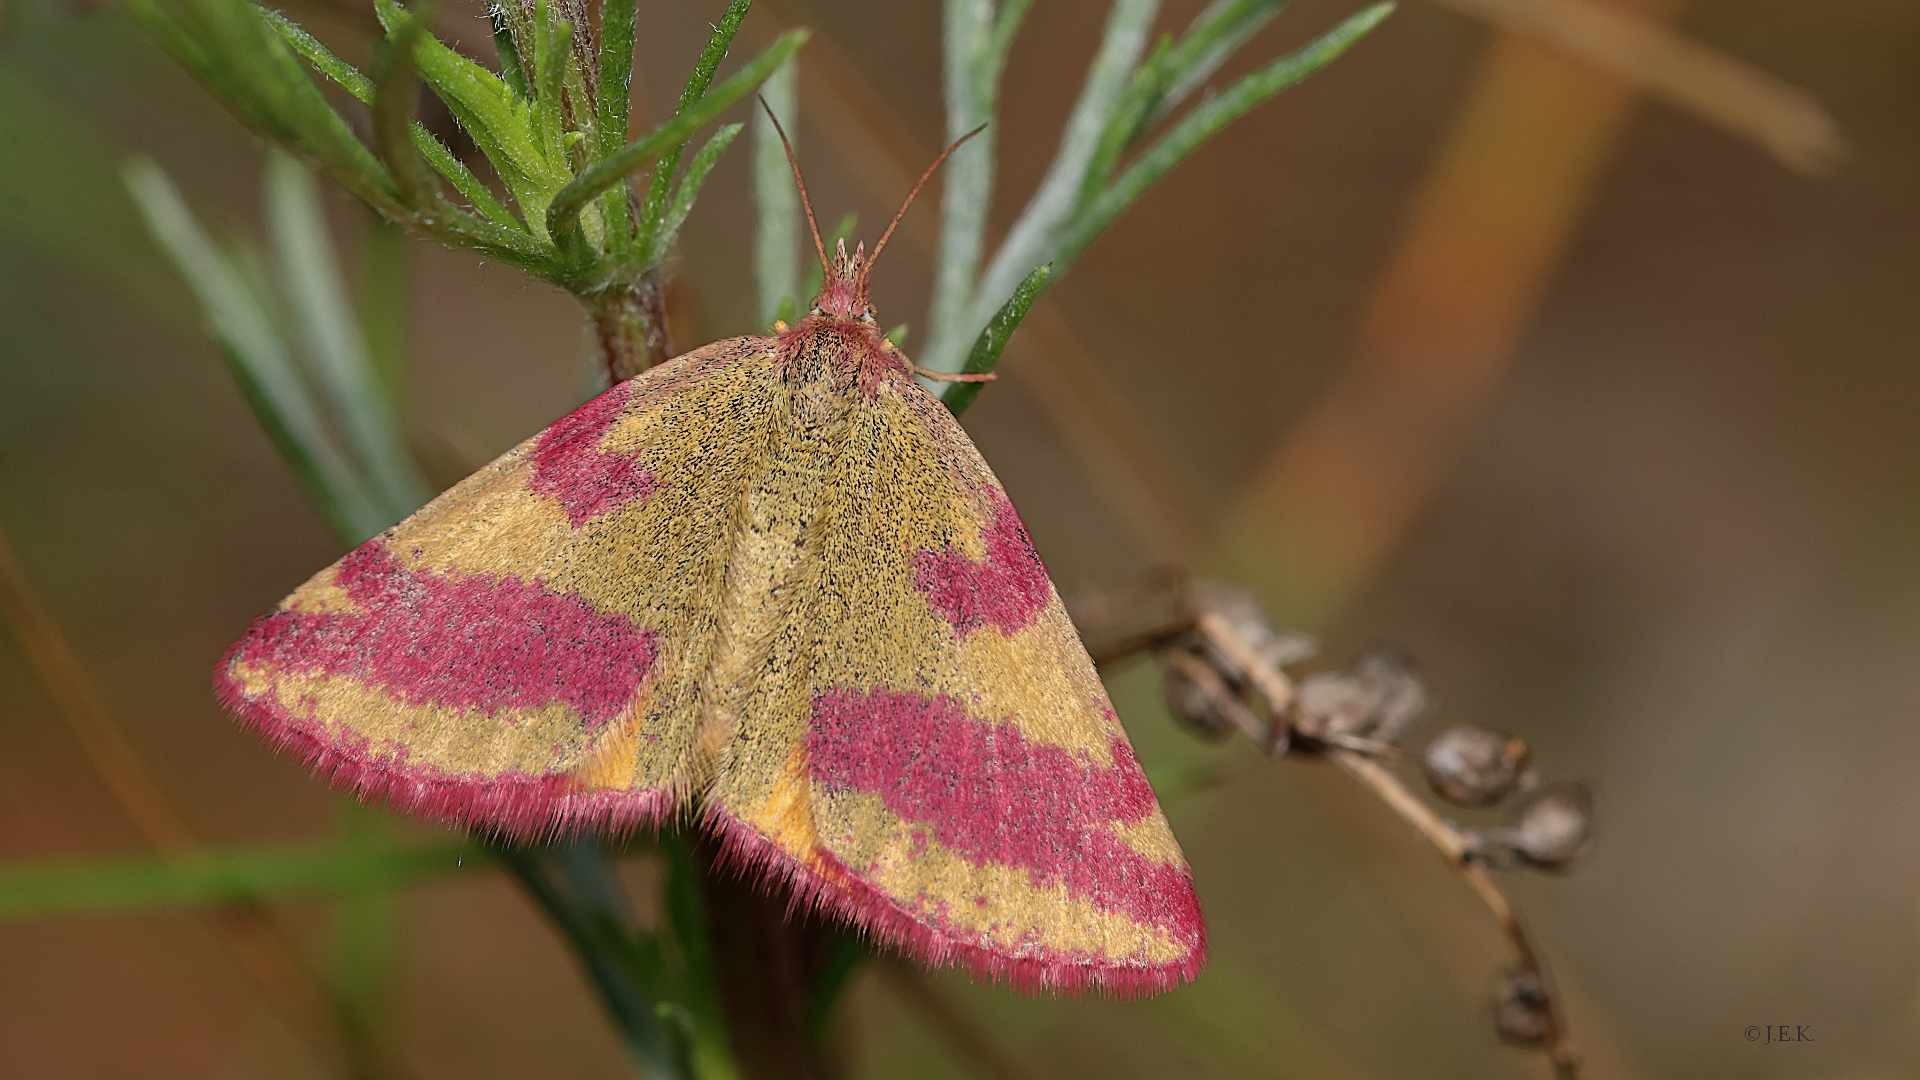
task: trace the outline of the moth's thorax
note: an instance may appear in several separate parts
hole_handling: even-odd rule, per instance
[[[871,394],[881,382],[906,374],[904,358],[887,343],[874,316],[867,285],[867,264],[863,246],[849,256],[842,242],[825,281],[808,314],[779,335],[776,353],[782,377],[796,401],[813,401],[816,411],[828,412],[845,403],[856,389]]]

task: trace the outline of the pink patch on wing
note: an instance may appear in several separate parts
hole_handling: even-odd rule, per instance
[[[1064,885],[1068,895],[1184,936],[1203,933],[1197,901],[1184,867],[1151,860],[1123,844],[1113,826],[1136,824],[1155,810],[1155,798],[1128,744],[1116,736],[1111,743],[1112,765],[1097,766],[1084,754],[1029,740],[1015,727],[976,719],[951,697],[837,688],[814,698],[809,743],[810,777],[824,786],[878,795],[905,822],[927,826],[937,842],[978,865],[992,863],[1028,869],[1036,886]]]
[[[382,688],[404,702],[493,712],[563,703],[577,710],[590,732],[619,714],[630,704],[655,657],[654,630],[636,627],[625,616],[598,613],[578,597],[549,591],[536,580],[406,570],[377,539],[349,554],[336,566],[335,581],[367,613],[337,615],[278,610],[261,619],[230,653],[228,661],[287,671],[347,676]]]
[[[995,490],[994,520],[980,535],[988,553],[984,562],[975,563],[951,544],[939,551],[920,550],[913,553],[914,586],[960,635],[990,623],[1009,636],[1029,626],[1048,601],[1051,586],[1045,570],[1010,502]]]
[[[533,474],[528,486],[537,494],[559,500],[573,528],[655,494],[663,486],[656,475],[642,468],[635,456],[605,452],[600,447],[604,437],[623,412],[631,391],[631,382],[616,385],[542,431],[533,454]]]

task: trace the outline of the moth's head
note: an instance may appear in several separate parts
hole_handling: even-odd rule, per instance
[[[858,245],[850,256],[842,240],[837,242],[835,258],[827,269],[822,290],[814,300],[810,315],[874,325],[875,321],[869,293],[867,272],[872,260],[866,256],[864,244]]]

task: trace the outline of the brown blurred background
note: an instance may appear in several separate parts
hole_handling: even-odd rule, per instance
[[[1894,1077],[1920,1074],[1920,651],[1920,6],[1906,0],[1705,0],[1631,5],[1813,94],[1837,119],[1851,152],[1824,176],[1796,173],[1751,144],[1572,58],[1421,0],[1412,0],[1343,60],[1225,131],[1138,203],[1063,277],[967,420],[1070,600],[1173,557],[1255,589],[1277,615],[1318,632],[1336,664],[1381,638],[1408,644],[1423,663],[1441,722],[1488,722],[1525,736],[1549,778],[1586,778],[1599,798],[1602,843],[1571,878],[1511,877],[1555,970],[1593,1077]],[[155,156],[210,222],[257,236],[260,148],[111,7],[11,8],[0,58],[0,522],[108,707],[211,843],[253,844],[329,835],[342,803],[220,715],[207,690],[211,664],[240,629],[338,551],[222,369],[187,292],[146,239],[112,171],[134,151]],[[1114,673],[1121,713],[1149,765],[1221,759],[1224,783],[1167,800],[1200,887],[1216,959],[1197,985],[1153,1002],[1033,1001],[942,975],[941,989],[1035,1076],[1536,1077],[1546,1064],[1493,1043],[1483,1004],[1504,954],[1485,912],[1410,831],[1326,766],[1203,747],[1169,726],[1149,668]],[[173,912],[0,923],[0,1076],[293,1077],[325,1075],[199,916]],[[482,871],[429,882],[403,895],[394,1020],[402,1058],[419,1077],[622,1076],[616,1045],[554,936],[504,878]],[[795,21],[818,30],[802,56],[800,157],[823,217],[855,209],[869,238],[941,138],[938,4],[792,0],[757,7],[741,39],[753,48]],[[415,248],[411,421],[434,442],[489,457],[558,417],[590,386],[590,347],[571,299],[469,256]],[[0,859],[139,852],[143,845],[67,733],[12,637],[0,635]],[[1000,126],[1002,229],[1042,175],[1104,18],[1104,4],[1042,0],[1012,53]],[[676,347],[753,330],[745,150],[722,161],[679,246]],[[967,1076],[946,1047],[881,979],[855,986],[844,1036],[855,1076]],[[721,4],[643,3],[637,97],[658,117]],[[926,202],[876,285],[883,321],[924,324],[936,203]],[[1228,77],[1326,28],[1357,4],[1302,0],[1256,40]],[[356,61],[369,50],[365,12],[309,2],[288,11]],[[483,50],[477,6],[447,3],[436,25]],[[317,957],[325,952],[324,909],[283,905]],[[1812,1043],[1749,1043],[1748,1026],[1804,1025]],[[343,247],[361,235],[360,209],[331,201]],[[1161,26],[1182,27],[1201,3],[1167,0]]]

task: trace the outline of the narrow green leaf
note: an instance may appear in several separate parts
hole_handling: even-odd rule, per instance
[[[359,1038],[378,1040],[391,1025],[386,1021],[396,970],[396,904],[391,882],[360,879],[340,883],[335,889],[330,911],[339,1000]],[[381,810],[350,800],[344,803],[340,844],[364,851],[393,844],[392,823]]]
[[[1165,39],[1135,76],[1105,132],[1082,186],[1082,207],[1090,203],[1107,184],[1122,153],[1157,122],[1175,108],[1219,68],[1227,58],[1283,8],[1288,0],[1215,0],[1197,16],[1177,44]]]
[[[1080,206],[1088,204],[1107,183],[1120,156],[1132,142],[1143,125],[1146,116],[1160,98],[1170,78],[1169,61],[1176,48],[1171,37],[1163,36],[1135,73],[1102,134],[1100,141],[1082,179]]]
[[[949,0],[944,9],[944,85],[948,141],[955,140],[984,125],[988,126],[947,160],[932,303],[928,317],[933,341],[956,335],[970,316],[975,285],[983,252],[993,186],[997,130],[991,123],[995,114],[1003,55],[996,50],[997,20],[1022,13],[1024,6],[1015,2],[996,14],[992,0]]]
[[[417,70],[414,61],[415,41],[426,32],[420,22],[410,19],[403,21],[376,45],[374,61],[374,95],[371,107],[372,128],[377,152],[400,188],[403,202],[417,214],[431,214],[443,201],[436,184],[408,131],[417,88]]]
[[[930,341],[924,365],[938,371],[955,371],[964,359],[963,350],[1034,265],[1054,259],[1061,229],[1081,207],[1082,183],[1105,130],[1146,47],[1158,0],[1114,0],[1102,39],[1049,170],[989,264],[974,294],[971,317],[944,337]]]
[[[316,181],[306,168],[284,153],[272,149],[267,162],[265,190],[266,216],[282,278],[304,344],[308,365],[351,454],[395,523],[427,501],[429,494],[398,435],[398,425],[366,348],[366,337],[355,319],[329,235]]]
[[[796,133],[797,58],[781,65],[763,83],[760,96],[767,109],[754,109],[753,181],[752,191],[755,213],[755,275],[758,324],[764,328],[777,318],[782,302],[791,303],[799,282],[799,263],[802,240],[802,213],[795,180],[779,135],[767,113],[769,109],[792,136]]]
[[[1063,264],[1070,261],[1129,204],[1213,134],[1266,99],[1325,66],[1373,28],[1394,9],[1390,1],[1365,8],[1308,45],[1248,75],[1186,115],[1176,126],[1145,152],[1072,221],[1062,237],[1056,258]]]
[[[374,82],[350,64],[341,59],[304,29],[277,11],[263,11],[264,18],[297,53],[325,77],[341,87],[362,104],[371,104],[374,94]]]
[[[390,524],[385,510],[332,440],[269,313],[262,306],[255,291],[200,228],[169,179],[153,162],[139,158],[126,165],[122,176],[161,248],[170,256],[198,298],[210,328],[268,432],[316,498],[332,525],[345,536],[365,539]]]
[[[410,130],[415,146],[430,165],[453,185],[472,205],[493,222],[508,229],[524,232],[525,227],[446,146],[417,121],[410,121]],[[374,82],[339,58],[303,29],[276,12],[265,12],[266,18],[289,44],[318,71],[364,104],[371,106],[374,99]],[[528,248],[529,255],[538,249]]]
[[[0,918],[28,918],[169,906],[220,904],[290,893],[398,883],[489,861],[484,853],[463,841],[404,844],[335,842],[329,844],[224,850],[166,856],[152,855],[0,865]]]
[[[604,0],[601,17],[597,132],[598,144],[591,156],[594,161],[618,151],[628,138],[632,69],[637,15],[635,0]],[[627,194],[624,183],[606,192],[600,200],[604,236],[603,247],[617,264],[631,260],[634,239]]]
[[[218,56],[223,69],[231,74],[243,103],[235,112],[262,134],[281,142],[316,165],[356,195],[387,213],[400,212],[396,182],[330,105],[291,50],[265,18],[262,10],[248,0],[188,0],[186,11],[199,26],[209,50]]]
[[[712,135],[689,163],[684,176],[677,187],[663,219],[655,241],[656,249],[650,254],[649,262],[656,264],[663,259],[689,213],[709,171],[721,155],[743,128],[741,123],[724,125]]]
[[[558,237],[578,228],[578,216],[585,205],[605,191],[622,182],[628,174],[658,159],[668,148],[681,146],[692,133],[749,93],[804,43],[809,32],[800,28],[783,34],[766,50],[691,105],[676,112],[675,116],[645,137],[632,142],[588,168],[555,195],[546,213],[549,235]]]
[[[1020,284],[978,337],[962,369],[964,374],[985,374],[993,371],[1005,346],[1048,280],[1052,267],[1048,264],[1035,268]],[[974,402],[984,384],[977,382],[954,382],[946,384],[941,397],[950,412],[957,418]]]
[[[1288,0],[1216,0],[1196,18],[1168,64],[1168,79],[1159,99],[1131,135],[1135,138],[1163,118],[1210,78],[1228,58],[1284,8]]]
[[[714,24],[712,33],[685,85],[676,108],[675,119],[697,104],[705,94],[739,27],[751,6],[751,0],[732,0],[721,18]],[[681,145],[676,144],[661,150],[643,202],[638,231],[638,250],[644,254],[659,250],[656,238],[661,228],[671,184],[678,167]]]
[[[537,0],[535,11],[535,32],[536,52],[533,76],[534,95],[532,116],[534,137],[545,157],[550,169],[565,170],[566,158],[564,137],[566,132],[563,119],[563,91],[571,58],[571,24],[557,15],[550,0]]]
[[[529,101],[533,95],[519,56],[517,44],[507,19],[507,9],[505,5],[493,4],[488,7],[487,12],[501,68],[500,76],[504,84],[520,99]]]
[[[548,198],[567,181],[568,174],[546,155],[535,137],[532,104],[516,95],[501,79],[478,64],[457,53],[423,30],[414,41],[412,58],[422,79],[445,101],[455,117],[486,156],[519,207],[529,229],[540,236]],[[376,12],[390,36],[416,19],[393,0],[375,0]]]
[[[998,69],[1003,67],[1013,40],[1034,0],[1003,0],[1001,7],[994,20],[991,42],[992,62],[995,66],[992,81],[997,85],[1000,73]]]

